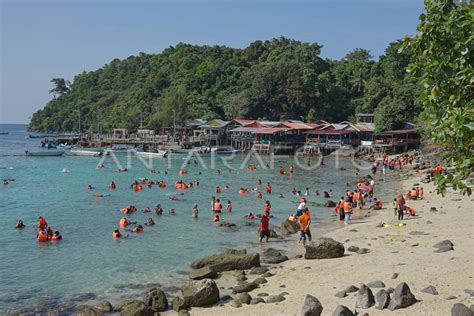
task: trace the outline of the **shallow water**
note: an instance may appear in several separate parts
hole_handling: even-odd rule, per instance
[[[112,158],[107,158],[104,169],[96,169],[99,158],[65,156],[61,157],[36,157],[14,156],[23,154],[25,149],[38,149],[41,139],[26,139],[25,126],[0,125],[0,130],[10,130],[10,135],[0,135],[0,178],[15,178],[14,182],[0,187],[0,253],[2,260],[0,267],[0,312],[33,305],[40,299],[51,298],[54,304],[69,302],[79,293],[91,293],[91,300],[107,299],[115,301],[122,297],[142,294],[146,285],[177,286],[185,277],[191,260],[229,248],[258,248],[257,222],[251,227],[241,225],[244,221],[243,216],[249,212],[260,213],[265,200],[257,200],[255,194],[238,195],[239,187],[255,188],[257,179],[273,184],[273,195],[263,194],[273,205],[271,225],[278,226],[297,206],[298,197],[290,195],[293,187],[303,191],[308,186],[312,195],[308,199],[313,221],[313,231],[327,229],[332,221],[332,209],[311,206],[311,202],[324,203],[326,199],[314,195],[315,190],[323,191],[334,190],[334,201],[347,190],[346,182],[353,178],[354,168],[348,160],[339,161],[339,167],[346,167],[348,171],[336,171],[334,160],[326,159],[326,166],[309,172],[296,168],[293,177],[279,175],[277,168],[273,170],[259,168],[255,171],[239,170],[228,173],[222,161],[216,159],[214,168],[223,170],[221,177],[215,174],[215,170],[205,169],[200,165],[191,164],[186,168],[190,173],[181,178],[187,181],[200,179],[201,187],[188,189],[175,202],[168,199],[177,193],[172,184],[180,178],[178,171],[185,156],[178,156],[170,159],[169,175],[151,174],[137,158],[132,158],[129,172],[117,173]],[[120,208],[133,204],[140,210],[160,203],[165,210],[165,214],[158,218],[153,212],[148,214],[137,213],[130,216],[131,220],[143,223],[151,216],[157,224],[153,227],[146,227],[144,232],[119,241],[113,241],[111,235],[121,217]],[[227,199],[233,201],[234,211],[231,215],[223,214],[225,219],[238,225],[236,229],[216,227],[211,223],[211,198],[217,185],[231,187],[219,196],[225,208]],[[56,244],[35,242],[36,214],[41,214],[54,229],[60,231],[64,239]],[[140,192],[133,192],[129,185],[132,180],[147,177],[153,180],[164,179],[168,185],[167,189],[147,188]],[[168,160],[154,160],[154,168],[163,171],[167,166]],[[200,212],[198,219],[191,219],[192,203],[198,203]],[[17,219],[23,219],[28,228],[15,231],[14,226]],[[289,158],[281,157],[275,163],[276,168],[281,164],[287,168],[290,163]],[[229,162],[233,166],[238,167],[246,157],[240,156]],[[107,188],[112,179],[118,185],[116,190],[110,192]],[[120,162],[126,165],[127,155],[117,155]],[[202,157],[206,166],[211,166],[211,157]],[[171,216],[166,213],[169,208],[175,208],[177,215]],[[91,191],[84,189],[88,183],[97,188]],[[95,193],[107,194],[104,198],[94,198]],[[281,243],[271,242],[277,248]],[[278,198],[281,192],[286,198]],[[67,167],[68,173],[60,172]]]

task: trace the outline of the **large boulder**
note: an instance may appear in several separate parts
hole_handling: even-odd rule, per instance
[[[100,311],[90,306],[84,305],[80,305],[75,308],[75,312],[74,315],[79,316],[100,316],[104,314]]]
[[[249,274],[263,274],[267,272],[268,270],[268,268],[264,267],[255,267],[250,270]]]
[[[108,301],[104,300],[99,302],[95,305],[95,308],[100,311],[106,313],[111,312],[113,311],[113,307],[111,303]]]
[[[280,302],[285,300],[285,297],[281,295],[272,295],[268,296],[268,297],[266,301],[266,303],[275,303]]]
[[[195,269],[199,269],[205,267],[209,267],[213,271],[218,272],[236,270],[242,270],[249,269],[260,266],[260,258],[258,253],[250,254],[244,253],[241,251],[233,250],[229,250],[222,253],[209,256],[196,260],[191,263],[191,268]]]
[[[305,297],[304,305],[303,305],[301,313],[301,316],[320,316],[323,310],[323,307],[320,301],[315,297],[311,295],[307,294]]]
[[[179,312],[182,310],[186,310],[188,307],[185,302],[183,298],[178,296],[177,296],[172,299],[172,307],[174,311]]]
[[[155,310],[159,312],[166,311],[168,310],[169,306],[168,301],[166,295],[162,290],[156,288],[151,290],[150,291],[150,292],[146,294],[144,301],[146,305]]]
[[[281,225],[281,232],[282,234],[287,236],[290,235],[297,233],[299,230],[299,224],[295,222],[287,219],[283,221]]]
[[[306,249],[305,254],[305,259],[323,259],[343,257],[345,249],[342,243],[338,242],[331,238],[321,237],[307,244],[305,248]]]
[[[474,312],[469,308],[465,305],[461,303],[457,303],[455,304],[454,304],[451,310],[451,315],[454,316],[473,316],[474,314]]]
[[[412,305],[417,302],[417,301],[414,295],[412,294],[410,289],[408,285],[404,282],[402,282],[396,287],[391,299],[388,309],[392,311],[398,309],[404,308]]]
[[[181,291],[186,305],[190,307],[203,307],[212,305],[217,303],[220,299],[220,295],[219,290],[215,282],[211,280],[206,279],[204,280],[196,281],[192,281],[188,282],[182,286]]]
[[[248,305],[251,302],[252,298],[247,292],[243,292],[238,295],[238,298],[240,301],[241,302]]]
[[[197,269],[191,269],[189,277],[194,280],[199,280],[207,278],[212,279],[216,278],[218,275],[217,273],[208,266],[204,266],[204,267]]]
[[[354,313],[347,307],[343,305],[339,305],[333,313],[332,316],[354,316]]]
[[[153,309],[146,305],[143,301],[135,300],[123,300],[118,303],[116,307],[116,311],[120,312],[120,316],[154,316],[155,312]]]
[[[279,250],[272,248],[266,248],[262,253],[261,258],[261,262],[271,264],[275,264],[283,262],[289,259],[287,258],[289,257],[282,255],[282,254]]]
[[[362,284],[358,291],[356,302],[356,308],[367,309],[371,307],[375,304],[375,301],[374,296],[370,288],[368,287],[364,284]]]

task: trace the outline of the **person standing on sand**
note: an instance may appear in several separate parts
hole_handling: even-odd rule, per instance
[[[398,220],[403,220],[404,215],[405,203],[406,203],[404,198],[403,195],[404,194],[398,194],[396,202],[397,202],[397,206]]]
[[[349,224],[349,221],[351,217],[352,213],[352,205],[348,198],[347,197],[344,203],[343,202],[344,216],[344,224],[347,225]]]
[[[309,215],[309,212],[307,208],[305,208],[302,215],[298,218],[300,223],[300,243],[301,241],[304,247],[306,243],[306,236],[308,237],[308,241],[311,241],[312,236],[311,235],[310,229],[311,219]]]
[[[267,243],[270,236],[269,223],[270,220],[269,211],[265,211],[263,215],[261,216],[260,221],[260,244],[265,236],[266,240]]]

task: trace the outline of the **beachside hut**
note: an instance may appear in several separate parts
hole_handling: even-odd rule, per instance
[[[311,130],[305,131],[306,137],[306,145],[313,145],[321,148],[326,147],[324,148],[336,149],[345,146],[353,146],[357,145],[358,141],[357,132],[355,128],[346,122],[343,122],[338,124],[334,123],[326,124],[322,126],[315,128]]]
[[[250,120],[240,120],[236,123],[247,123],[239,126],[228,124],[232,126],[230,126],[227,133],[230,140],[231,146],[236,149],[245,150],[251,149],[255,140],[255,131],[260,128],[264,128],[266,126],[258,121]]]
[[[374,139],[372,145],[373,148],[380,152],[400,153],[412,149],[418,149],[421,143],[420,136],[418,129],[411,122],[406,122],[402,128],[397,130],[392,130],[376,133],[374,135]]]
[[[198,127],[203,133],[203,140],[209,147],[227,145],[227,136],[226,132],[230,121],[226,121],[219,119],[214,119]]]
[[[286,133],[291,129],[286,127],[269,127],[265,126],[265,127],[258,128],[253,131],[255,138],[252,150],[258,152],[267,154],[291,150],[293,147],[285,145],[281,142],[285,141]]]

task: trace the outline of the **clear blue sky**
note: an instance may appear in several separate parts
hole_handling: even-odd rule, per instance
[[[242,48],[255,40],[283,36],[324,45],[321,56],[339,59],[352,49],[359,47],[369,49],[375,57],[379,56],[390,42],[415,33],[418,17],[423,9],[423,0],[299,0],[245,0],[241,1],[221,0],[170,1],[134,0],[73,0],[1,0],[1,100],[0,123],[26,123],[33,112],[43,107],[51,97],[47,92],[51,87],[50,78],[63,77],[70,80],[79,72],[97,69],[115,58],[124,58],[141,52],[156,53],[169,46],[182,42],[197,44],[216,44]]]

